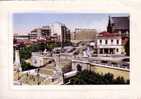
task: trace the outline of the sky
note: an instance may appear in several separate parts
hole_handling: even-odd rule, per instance
[[[105,31],[108,23],[108,20],[109,16],[130,16],[126,13],[118,13],[110,14],[98,13],[100,14],[92,13],[14,13],[13,16],[13,27],[14,31],[13,32],[17,34],[28,34],[32,29],[48,25],[56,22],[60,22],[64,24],[73,32],[75,29],[76,28],[83,28],[96,29],[98,32]]]

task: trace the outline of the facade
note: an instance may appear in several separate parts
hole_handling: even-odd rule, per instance
[[[45,64],[44,60],[44,56],[40,54],[42,53],[38,52],[32,52],[32,58],[31,56],[32,64],[34,67],[40,67],[44,65]]]
[[[14,39],[19,40],[29,40],[29,36],[27,35],[20,35],[14,34]]]
[[[97,33],[95,29],[90,29],[80,28],[76,28],[74,34],[73,32],[72,40],[77,41],[94,41],[96,39],[96,35]]]
[[[129,17],[109,17],[108,25],[107,28],[107,32],[114,33],[114,32],[119,33],[120,33],[125,36],[125,35],[128,36],[129,36],[130,29],[129,28]]]
[[[19,45],[27,45],[27,46],[31,44],[33,43],[31,42],[30,39],[29,35],[21,35],[17,34],[19,35],[15,34],[14,35],[14,39],[13,40],[14,46]]]
[[[48,26],[44,26],[40,28],[37,28],[33,30],[29,33],[30,40],[34,41],[41,40],[51,41],[56,42],[69,43],[71,38],[70,35],[70,31],[64,24],[60,23],[54,23]]]
[[[128,80],[130,79],[129,72],[130,74],[129,68],[125,66],[124,68],[119,65],[121,64],[117,64],[120,66],[106,64],[96,63],[88,61],[86,60],[88,59],[84,60],[80,60],[76,59],[78,60],[72,60],[72,72],[76,73],[75,72],[75,71],[80,72],[78,71],[88,70],[93,71],[100,74],[103,73],[101,74],[112,73],[114,77],[115,78],[119,77],[119,76],[124,78],[124,79]]]
[[[29,33],[30,40],[34,41],[39,40],[46,40],[48,36],[49,38],[51,35],[51,31],[49,26],[44,26],[40,28],[37,28],[33,30]]]
[[[125,55],[124,47],[122,43],[122,36],[118,33],[113,33],[105,32],[101,32],[103,33],[99,33],[99,35],[97,37],[97,53],[100,57],[101,55],[104,56],[111,55],[109,56],[114,55]]]
[[[57,22],[55,23],[54,23],[50,25],[51,31],[51,36],[57,36],[58,43],[59,42],[66,43],[70,42],[71,38],[70,34],[70,30],[65,26],[66,25],[58,22]]]
[[[35,41],[37,37],[37,33],[38,35],[37,30],[38,29],[36,29],[32,30],[29,34],[29,36],[31,41]]]
[[[97,53],[99,56],[103,55],[101,56],[106,56],[109,55],[107,56],[111,55],[109,56],[116,55],[123,55],[127,54],[125,52],[124,45],[128,42],[129,38],[129,31],[130,33],[129,26],[129,17],[109,17],[107,28],[107,32],[102,32],[98,34],[97,39]]]
[[[31,56],[32,64],[34,67],[39,67],[43,66],[47,64],[49,59],[46,57],[50,57],[52,55],[50,53],[46,51],[46,48],[44,52],[32,52],[32,58]]]

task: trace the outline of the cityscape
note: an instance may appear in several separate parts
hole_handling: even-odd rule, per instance
[[[125,13],[109,13],[103,13],[99,14],[93,13],[35,13],[14,13],[13,16],[13,63],[13,85],[60,85],[117,85],[121,84],[128,85],[130,84],[130,23],[130,18],[129,14]]]

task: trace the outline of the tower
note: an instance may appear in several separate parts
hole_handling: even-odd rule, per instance
[[[107,28],[107,32],[112,33],[112,28],[111,17],[109,15],[109,19]]]
[[[14,68],[15,70],[22,71],[21,66],[19,53],[19,50],[15,50],[15,55]]]

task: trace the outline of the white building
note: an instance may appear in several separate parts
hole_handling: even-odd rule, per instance
[[[46,65],[48,63],[49,59],[48,56],[49,58],[51,54],[48,52],[44,52],[46,51],[42,52],[32,52],[32,58],[31,56],[32,64],[32,65],[36,67],[40,67]],[[45,48],[45,50],[46,50],[46,49]]]
[[[52,37],[54,34],[61,35],[62,35],[61,25],[62,26],[64,26],[64,24],[57,22],[56,23],[50,24],[51,29],[51,33]]]
[[[50,25],[51,31],[51,36],[57,35],[58,39],[58,41],[66,43],[64,42],[70,42],[70,38],[71,40],[70,35],[70,30],[65,26],[66,25],[58,22],[57,22],[55,23],[54,23]]]
[[[40,54],[42,53],[39,52],[32,52],[32,58],[31,56],[32,64],[33,66],[38,67],[43,66],[45,64],[44,61],[44,56]]]
[[[97,54],[100,56],[106,56],[109,55],[107,56],[111,55],[109,56],[116,55],[124,55],[125,54],[124,47],[122,43],[122,36],[118,33],[113,33],[105,32],[101,32],[103,33],[99,33],[99,35],[97,37]]]

